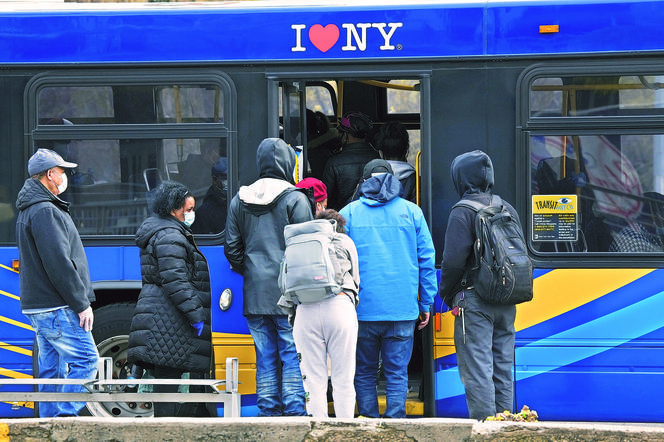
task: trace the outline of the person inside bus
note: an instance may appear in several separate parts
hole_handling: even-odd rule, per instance
[[[278,280],[280,265],[285,252],[284,229],[286,225],[313,220],[314,206],[307,193],[293,186],[293,175],[296,159],[295,151],[284,140],[277,138],[266,138],[259,144],[256,155],[256,163],[260,178],[250,185],[241,187],[230,203],[226,225],[224,253],[232,269],[243,276],[243,312],[255,345],[256,359],[256,387],[258,412],[259,416],[306,416],[304,391],[297,353],[288,317],[277,305],[281,295]]]
[[[409,146],[409,135],[405,126],[399,122],[391,121],[382,125],[375,136],[373,145],[382,153],[382,157],[390,163],[395,175],[402,185],[403,189],[403,198],[416,204],[416,171],[414,167],[407,162]]]
[[[142,286],[131,323],[127,354],[129,363],[147,369],[155,379],[179,379],[187,371],[192,379],[201,379],[209,372],[212,350],[211,342],[210,313],[211,298],[209,271],[207,261],[196,244],[190,227],[195,219],[195,199],[184,185],[171,181],[164,181],[156,189],[152,203],[152,213],[137,230],[135,239],[140,251]],[[154,416],[204,416],[209,415],[204,404],[167,402],[155,402],[154,407]],[[155,384],[154,393],[174,393],[178,391],[179,385],[165,385]],[[189,392],[203,392],[205,388],[190,386]]]
[[[209,171],[221,158],[218,139],[202,139],[200,142],[200,154],[190,153],[180,167],[179,181],[192,191],[192,195],[196,198],[200,198],[204,196],[211,183],[211,176],[202,171]]]
[[[440,279],[439,296],[449,308],[458,307],[461,311],[455,318],[454,339],[460,377],[465,389],[466,401],[470,419],[483,420],[505,410],[513,411],[513,384],[512,369],[514,358],[516,306],[489,304],[481,299],[473,289],[473,279],[478,274],[474,264],[473,245],[475,241],[475,212],[470,208],[456,207],[451,212],[448,220]],[[494,170],[490,157],[480,149],[457,156],[452,162],[450,172],[455,189],[460,197],[486,204],[490,203],[494,184]],[[518,214],[508,202],[503,203],[515,219],[519,220]],[[468,279],[465,285],[466,274]]]
[[[211,169],[211,174],[212,184],[208,189],[202,204],[196,211],[196,219],[192,226],[193,232],[197,234],[216,234],[222,232],[225,226],[227,214],[227,173],[228,169],[226,157],[222,157]]]
[[[346,228],[357,249],[359,260],[360,282],[359,303],[357,313],[359,323],[356,362],[355,387],[359,414],[366,417],[379,417],[377,393],[377,374],[381,357],[386,381],[386,406],[383,418],[406,418],[406,402],[408,390],[408,366],[412,353],[415,327],[422,329],[429,323],[430,311],[437,288],[435,264],[435,251],[431,235],[422,211],[418,206],[400,197],[402,190],[400,183],[392,173],[379,173],[369,178],[360,185],[359,193],[360,197],[343,208],[340,213],[347,221]]]
[[[643,203],[641,212],[635,221],[624,227],[618,232],[614,233],[612,242],[609,248],[609,252],[623,252],[627,253],[650,252],[664,252],[664,242],[662,236],[664,232],[664,206],[664,195],[656,192],[645,192],[642,196],[648,200]]]
[[[341,152],[335,155],[328,160],[323,173],[322,181],[326,184],[328,192],[328,207],[338,211],[351,200],[356,186],[362,176],[363,166],[373,159],[379,158],[379,153],[366,140],[373,126],[373,122],[367,115],[357,112],[347,112],[339,121],[337,129],[340,134],[341,146]]]
[[[316,206],[316,215],[327,208],[327,190],[325,184],[321,181],[317,179],[312,177],[308,177],[298,182],[295,186],[301,189],[311,189]]]
[[[318,179],[322,178],[324,169],[327,162],[334,154],[338,152],[341,146],[339,138],[339,134],[336,128],[330,128],[330,124],[326,115],[319,111],[315,112],[307,108],[307,156],[309,167],[309,176],[314,177]]]
[[[39,378],[94,379],[97,373],[98,351],[91,333],[94,317],[91,305],[95,298],[90,279],[88,263],[80,237],[69,212],[70,204],[59,197],[69,187],[66,170],[75,168],[78,164],[65,161],[57,152],[40,147],[28,160],[28,178],[19,192],[16,203],[18,214],[16,225],[16,232],[21,269],[19,276],[21,310],[29,320],[36,334]],[[85,406],[85,402],[42,402],[39,406],[39,417],[76,416]],[[80,385],[44,385],[39,385],[39,392],[54,392],[81,393],[85,389]]]

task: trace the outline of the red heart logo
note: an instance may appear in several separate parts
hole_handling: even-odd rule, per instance
[[[309,30],[309,38],[313,45],[322,52],[326,52],[339,40],[339,28],[333,24],[329,24],[324,27],[319,24],[314,24]]]

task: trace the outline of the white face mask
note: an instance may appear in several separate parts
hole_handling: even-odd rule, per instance
[[[58,193],[58,194],[62,194],[67,188],[68,184],[68,179],[66,173],[62,173],[61,176],[61,178],[62,180],[60,185],[57,185]]]
[[[186,212],[182,215],[184,215],[184,219],[183,223],[188,227],[191,227],[195,220],[195,212],[193,211],[189,212]]]

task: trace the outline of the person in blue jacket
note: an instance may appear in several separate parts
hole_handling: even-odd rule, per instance
[[[414,331],[419,317],[418,329],[422,329],[429,323],[430,311],[437,288],[434,247],[430,233],[421,209],[416,205],[402,198],[402,187],[398,179],[389,172],[372,175],[361,184],[359,190],[360,198],[344,207],[340,213],[347,220],[346,231],[356,245],[359,259],[360,281],[359,297],[363,300],[358,306],[357,313],[359,324],[356,363],[355,387],[359,414],[366,417],[379,417],[376,375],[381,355],[386,379],[386,408],[383,418],[402,418],[406,416],[405,406],[408,388],[408,364],[412,354]],[[383,160],[373,160],[366,165],[365,170],[375,169]]]

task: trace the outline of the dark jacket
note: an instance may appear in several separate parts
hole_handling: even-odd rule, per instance
[[[201,206],[196,209],[195,221],[192,226],[192,232],[199,234],[217,234],[223,231],[227,216],[227,203],[226,192],[217,188],[213,185],[209,187]]]
[[[190,230],[174,217],[163,218],[153,215],[145,220],[136,233],[136,243],[140,248],[142,281],[143,285],[132,320],[128,353],[129,362],[149,367],[156,365],[180,369],[192,372],[207,372],[210,366],[211,348],[210,307],[211,300],[209,272],[207,261],[196,245]],[[192,325],[204,321],[204,327],[200,338]]]
[[[475,238],[475,230],[474,225],[476,213],[472,209],[465,207],[456,207],[450,213],[446,232],[440,283],[439,295],[448,306],[452,306],[453,298],[462,288],[461,284],[465,271],[469,271],[465,286],[472,286],[476,271],[470,271],[475,264],[473,249]],[[489,204],[494,183],[494,173],[491,161],[486,153],[478,150],[458,156],[452,163],[450,172],[456,191],[460,197]],[[518,214],[512,206],[503,200],[506,207],[518,221]]]
[[[322,180],[327,187],[328,199],[328,207],[338,211],[346,205],[351,200],[357,185],[361,179],[364,166],[373,159],[379,158],[379,153],[366,143],[352,143],[344,146],[341,152],[335,155],[328,160],[324,170]]]
[[[257,150],[257,165],[259,172],[259,179],[249,186],[242,186],[230,204],[226,226],[225,254],[233,269],[244,276],[243,297],[243,315],[284,315],[283,311],[276,305],[281,295],[277,282],[280,265],[285,250],[284,229],[286,225],[313,220],[314,204],[305,192],[291,184],[295,163],[295,153],[284,141],[276,138],[270,138],[262,141]]]
[[[393,170],[394,174],[401,184],[403,189],[402,197],[411,202],[416,203],[416,170],[410,163],[403,161],[388,160]]]
[[[80,237],[69,213],[69,203],[62,200],[53,194],[38,179],[28,178],[17,196],[16,206],[19,211],[16,224],[16,232],[21,270],[19,275],[22,310],[68,306],[77,313],[84,311],[95,298],[91,285],[87,260]]]

